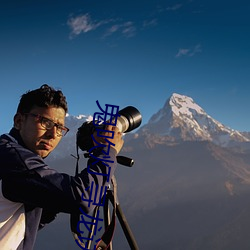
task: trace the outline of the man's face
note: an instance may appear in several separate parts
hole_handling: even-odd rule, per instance
[[[15,126],[19,131],[22,139],[24,143],[27,148],[43,158],[45,158],[49,153],[53,151],[58,144],[62,137],[57,134],[57,127],[55,126],[48,130],[43,127],[39,119],[33,115],[29,115],[17,114],[14,119]],[[64,126],[65,118],[65,112],[63,108],[52,107],[44,108],[39,107],[35,106],[29,113],[30,114],[40,115],[40,117],[43,117],[53,121],[55,123]]]

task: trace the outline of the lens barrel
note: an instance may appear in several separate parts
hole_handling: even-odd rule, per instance
[[[139,127],[141,123],[142,119],[142,117],[140,113],[135,107],[129,106],[128,106],[118,112],[119,116],[120,115],[117,119],[116,125],[120,131],[124,133],[129,132]],[[84,151],[88,151],[90,149],[94,146],[93,141],[91,136],[98,128],[99,126],[99,129],[103,129],[106,127],[103,125],[95,126],[92,120],[91,122],[87,122],[83,123],[81,127],[79,127],[76,135],[77,142],[76,140],[77,145],[80,149]]]
[[[131,106],[128,106],[123,109],[119,111],[120,118],[119,116],[117,119],[117,125],[116,125],[120,130],[120,131],[125,133],[128,132],[129,132],[139,127],[141,123],[142,119],[142,117],[140,113],[135,107]]]

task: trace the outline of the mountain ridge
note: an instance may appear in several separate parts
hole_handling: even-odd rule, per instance
[[[166,102],[164,106],[150,118],[149,122],[138,130],[138,135],[144,135],[148,133],[152,135],[157,135],[163,137],[169,137],[169,140],[194,141],[196,140],[201,141],[210,141],[221,146],[230,146],[230,144],[237,142],[250,142],[249,137],[245,134],[230,128],[224,125],[210,116],[197,104],[194,101],[191,97],[174,93]]]

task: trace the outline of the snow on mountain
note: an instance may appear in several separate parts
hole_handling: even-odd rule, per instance
[[[245,136],[239,132],[224,125],[210,116],[197,104],[196,104],[192,98],[187,96],[174,93],[167,101],[164,106],[155,114],[151,118],[148,123],[139,130],[138,133],[146,135],[147,133],[157,135],[163,137],[167,137],[171,140],[179,140],[190,141],[194,140],[203,141],[211,141],[218,145],[226,146],[233,142],[249,142],[250,139]]]

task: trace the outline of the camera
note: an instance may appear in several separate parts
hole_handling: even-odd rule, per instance
[[[120,131],[121,132],[126,133],[131,131],[139,127],[141,123],[142,119],[142,117],[140,113],[135,107],[132,106],[128,106],[118,112],[119,116],[117,118],[116,125]],[[91,135],[98,129],[103,129],[105,128],[105,124],[95,125],[94,126],[93,121],[88,121],[83,123],[81,127],[79,127],[77,132],[76,139],[77,146],[83,151],[88,151],[94,146]]]

